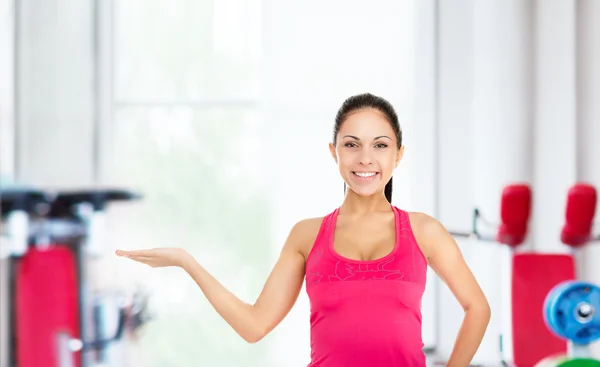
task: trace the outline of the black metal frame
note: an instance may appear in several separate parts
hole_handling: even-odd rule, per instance
[[[34,218],[33,223],[57,224],[64,223],[68,224],[71,232],[65,234],[64,230],[53,233],[45,233],[51,238],[60,239],[56,242],[69,244],[76,261],[79,302],[81,352],[93,350],[97,352],[96,359],[103,359],[105,350],[109,344],[121,339],[124,333],[127,321],[127,312],[124,307],[120,307],[117,329],[114,335],[107,338],[102,335],[96,330],[94,340],[86,340],[87,330],[87,324],[84,315],[86,304],[84,289],[85,285],[85,274],[84,261],[86,256],[84,243],[90,236],[85,219],[75,211],[80,204],[88,204],[94,209],[92,214],[104,212],[109,202],[138,200],[140,196],[134,193],[123,190],[105,190],[97,189],[65,192],[49,193],[38,189],[26,187],[16,187],[0,190],[0,218],[5,221],[11,215],[19,211],[26,214],[28,218]],[[8,339],[9,367],[19,367],[16,350],[17,346],[16,325],[17,312],[15,308],[16,276],[20,255],[11,253],[8,263],[9,269],[9,334]],[[36,245],[37,235],[36,231],[52,231],[53,227],[35,226],[28,227],[26,248]],[[81,366],[86,367],[84,355],[80,352]],[[98,314],[99,310],[95,308],[94,313]]]

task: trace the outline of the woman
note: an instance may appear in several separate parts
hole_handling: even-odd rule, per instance
[[[164,248],[138,251],[116,251],[118,255],[155,267],[180,266],[191,276],[220,316],[246,341],[255,344],[278,325],[294,305],[304,281],[311,305],[311,367],[367,367],[426,366],[421,333],[421,300],[425,287],[427,266],[431,267],[447,285],[465,311],[465,316],[447,366],[467,366],[478,349],[490,319],[490,309],[485,296],[464,260],[455,240],[436,219],[421,213],[404,211],[392,205],[392,174],[403,157],[402,134],[396,112],[386,100],[369,93],[348,98],[337,112],[330,152],[346,185],[345,198],[341,206],[322,218],[309,218],[296,223],[291,230],[278,260],[255,304],[244,303],[223,286],[183,249]]]

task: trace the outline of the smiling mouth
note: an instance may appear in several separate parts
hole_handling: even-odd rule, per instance
[[[352,174],[361,179],[366,179],[364,180],[372,179],[379,175],[379,172],[359,172],[353,171]]]

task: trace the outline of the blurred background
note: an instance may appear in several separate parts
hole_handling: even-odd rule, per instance
[[[217,315],[190,277],[178,269],[153,269],[114,257],[115,248],[184,247],[223,284],[246,302],[255,301],[292,225],[303,218],[326,215],[342,202],[344,186],[328,150],[335,114],[346,97],[367,91],[388,99],[398,110],[407,152],[394,177],[394,206],[433,215],[451,231],[470,231],[475,205],[492,224],[500,221],[499,209],[502,187],[517,182],[530,182],[534,198],[527,240],[518,249],[538,253],[570,254],[572,250],[561,242],[567,192],[577,181],[600,185],[600,117],[600,2],[592,0],[372,0],[286,1],[264,0],[22,0],[0,0],[0,172],[3,188],[29,186],[52,192],[85,188],[119,188],[141,194],[140,199],[109,204],[101,243],[93,256],[83,256],[88,294],[142,294],[148,297],[142,325],[126,332],[119,341],[107,344],[104,359],[87,355],[85,366],[219,366],[302,367],[310,362],[309,305],[304,289],[292,312],[272,333],[255,345],[246,343]],[[497,366],[512,360],[509,284],[508,246],[457,237],[464,255],[492,304],[493,318],[473,364]],[[423,341],[432,362],[448,360],[462,319],[462,309],[442,282],[431,272],[423,302]],[[9,325],[16,323],[14,267],[9,235],[1,238],[0,367],[20,367],[10,355],[15,347]],[[576,277],[600,284],[600,251],[592,242],[576,250]],[[593,344],[590,355],[600,358],[600,346]],[[118,324],[107,312],[106,325]],[[44,367],[68,367],[48,362]]]

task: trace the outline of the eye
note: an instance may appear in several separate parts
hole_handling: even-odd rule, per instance
[[[379,143],[374,146],[377,148],[387,148],[388,146],[387,144],[383,143]]]
[[[347,142],[349,143],[345,143],[344,146],[347,147],[356,147],[357,145],[356,143],[352,142]]]

